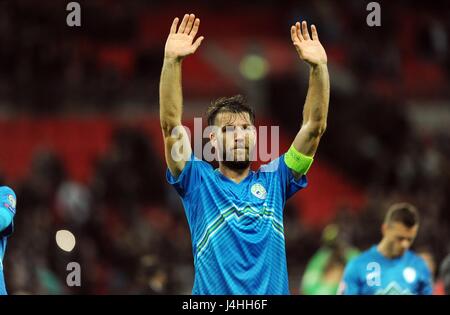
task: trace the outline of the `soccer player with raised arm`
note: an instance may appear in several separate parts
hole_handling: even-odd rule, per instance
[[[292,42],[300,58],[308,64],[310,71],[309,86],[303,110],[303,122],[289,150],[268,164],[255,171],[250,168],[251,153],[256,141],[253,111],[241,96],[221,98],[214,102],[208,111],[208,124],[215,127],[209,135],[211,144],[215,149],[220,166],[216,170],[208,163],[199,159],[193,155],[189,138],[182,127],[182,62],[185,57],[196,52],[204,39],[203,35],[196,38],[200,22],[193,14],[186,14],[179,25],[179,18],[174,19],[167,39],[160,83],[160,119],[165,145],[165,156],[168,168],[167,179],[181,197],[190,229],[194,261],[195,277],[192,294],[289,294],[283,219],[283,211],[286,200],[307,185],[306,174],[312,163],[320,140],[326,127],[330,88],[326,53],[319,40],[316,27],[311,25],[311,37],[306,22],[297,23],[290,28]]]
[[[349,262],[344,271],[343,279],[340,284],[339,293],[347,295],[397,295],[401,294],[428,295],[432,294],[432,276],[424,260],[409,249],[413,243],[419,229],[419,216],[416,208],[409,203],[398,203],[391,206],[386,214],[382,228],[383,237],[380,243],[372,247]]]
[[[16,196],[13,190],[6,186],[0,186],[0,295],[6,295],[7,293],[5,285],[3,270],[3,260],[6,249],[8,235],[9,237],[13,231],[13,220],[16,210]]]

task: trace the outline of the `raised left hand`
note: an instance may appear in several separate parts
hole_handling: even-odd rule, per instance
[[[324,48],[320,42],[318,36],[317,30],[315,25],[311,25],[311,31],[312,39],[310,36],[308,31],[307,22],[303,21],[301,25],[298,21],[295,25],[291,26],[291,38],[299,56],[303,60],[312,66],[323,64],[327,64],[327,56]]]

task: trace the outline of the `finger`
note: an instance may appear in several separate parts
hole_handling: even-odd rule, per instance
[[[291,27],[291,39],[293,42],[294,44],[297,40],[298,41],[296,30],[296,26],[294,25],[292,26]]]
[[[194,51],[197,50],[197,49],[201,44],[204,38],[204,36],[200,36],[194,43],[193,45],[194,47]]]
[[[300,23],[298,21],[295,26],[296,26],[296,33],[297,37],[300,42],[303,41],[303,37],[301,33]]]
[[[176,33],[176,29],[178,24],[179,19],[177,16],[173,21],[173,22],[170,29],[170,34],[174,34]]]
[[[319,40],[317,30],[315,25],[313,25],[315,24],[311,25],[311,29],[312,37],[313,40]]]
[[[193,37],[193,39],[196,35],[198,31],[200,22],[200,19],[196,18],[198,19],[195,19],[192,29],[189,35]]]
[[[303,21],[302,24],[302,34],[304,39],[306,40],[310,40],[310,37],[307,26],[307,22],[305,21]]]
[[[195,15],[194,14],[190,14],[186,27],[184,31],[185,34],[189,34],[191,32],[192,26],[194,22],[195,18]]]
[[[187,22],[189,18],[189,15],[187,14],[185,14],[178,30],[178,34],[179,34],[183,33],[186,27]]]

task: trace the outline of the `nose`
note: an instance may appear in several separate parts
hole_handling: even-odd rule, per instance
[[[406,240],[403,240],[401,244],[402,248],[405,250],[407,250],[410,246],[410,241]]]
[[[237,142],[240,141],[245,141],[246,131],[241,127],[239,126],[235,128],[234,137]]]
[[[245,138],[240,136],[236,136],[238,137],[235,137],[235,147],[239,148],[243,148],[245,145]]]

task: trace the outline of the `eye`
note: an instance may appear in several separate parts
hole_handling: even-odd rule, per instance
[[[222,132],[230,132],[235,130],[235,126],[231,125],[227,125],[222,127]]]

